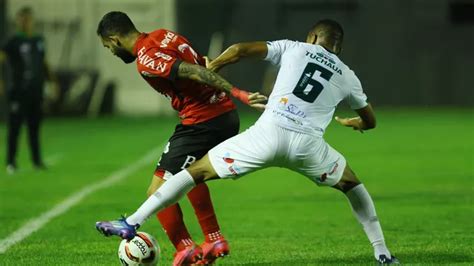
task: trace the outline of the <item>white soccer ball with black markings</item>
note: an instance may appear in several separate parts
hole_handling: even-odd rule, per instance
[[[137,235],[133,239],[129,240],[123,239],[120,244],[118,251],[118,256],[122,265],[128,266],[143,265],[156,265],[158,261],[160,253],[160,249],[158,244],[156,240],[149,234],[144,232],[137,232]]]

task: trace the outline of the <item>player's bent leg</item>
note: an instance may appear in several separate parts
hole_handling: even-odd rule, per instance
[[[332,187],[339,190],[345,194],[351,206],[353,213],[357,220],[361,223],[368,238],[374,249],[374,257],[380,265],[399,264],[398,259],[392,256],[390,252],[386,246],[381,226],[378,220],[373,201],[365,187],[358,179],[347,163],[340,181]]]
[[[207,265],[214,263],[216,259],[227,256],[230,252],[230,247],[227,241],[220,232],[220,229],[210,234],[205,234],[205,241],[201,245],[202,250],[203,254],[202,258],[197,264]],[[186,169],[193,177],[198,186],[203,185],[202,182],[219,178],[215,170],[210,162],[208,153],[205,156]]]
[[[342,177],[339,182],[335,185],[332,187],[339,190],[345,193],[355,187],[361,183],[357,178],[355,174],[346,162],[346,166],[343,173]]]
[[[209,159],[209,154],[206,154],[206,155],[186,169],[193,178],[196,184],[202,183],[209,180],[218,179],[219,177],[211,163]]]
[[[255,129],[250,128],[249,130],[229,139],[218,145],[209,151],[209,156],[205,156],[189,168],[181,171],[162,184],[161,187],[140,206],[137,211],[126,219],[127,224],[138,226],[143,224],[146,219],[154,213],[163,209],[175,203],[199,183],[219,177],[222,178],[236,178],[247,173],[260,169],[274,156],[276,144],[270,141],[274,138],[265,138],[266,132],[262,132],[262,128]]]
[[[164,179],[156,174],[152,177],[152,180],[147,190],[147,197],[151,196],[165,181]]]
[[[163,228],[167,236],[178,252],[181,251],[187,247],[194,245],[194,243],[185,225],[183,217],[183,213],[178,202],[161,211],[156,213],[156,216]],[[155,172],[155,174],[152,179],[152,181],[147,191],[147,196],[150,197],[165,182],[164,178],[173,176],[169,172],[159,167]],[[182,255],[184,253],[178,253]],[[190,261],[189,259],[184,261]]]

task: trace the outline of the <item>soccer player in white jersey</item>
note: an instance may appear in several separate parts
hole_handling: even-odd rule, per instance
[[[344,99],[359,116],[352,118],[335,118],[339,123],[360,131],[374,128],[376,124],[375,115],[363,91],[359,80],[352,70],[339,59],[343,37],[343,29],[337,22],[330,20],[321,20],[310,30],[305,43],[286,40],[263,42],[242,43],[233,45],[213,61],[208,61],[208,68],[215,71],[228,64],[234,63],[245,57],[259,58],[280,66],[278,75],[264,112],[255,124],[244,132],[225,141],[210,150],[207,155],[189,167],[170,178],[129,217],[109,222],[96,222],[97,229],[106,235],[133,236],[136,230],[150,215],[176,202],[197,184],[214,179],[237,178],[248,173],[270,166],[278,166],[288,168],[304,175],[319,186],[329,186],[341,191],[346,195],[356,218],[361,224],[374,249],[374,255],[379,264],[399,264],[398,260],[392,256],[385,243],[381,226],[378,220],[372,199],[364,186],[355,175],[342,155],[326,143],[323,137],[324,131],[332,119],[336,106]]]

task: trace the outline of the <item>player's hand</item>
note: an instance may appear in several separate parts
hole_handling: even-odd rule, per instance
[[[339,118],[337,115],[334,119],[342,125],[347,127],[351,127],[355,130],[357,130],[363,133],[363,122],[361,118],[360,117],[346,118]]]
[[[250,93],[248,97],[249,106],[258,110],[259,111],[263,112],[264,111],[266,106],[265,104],[268,99],[265,95],[260,94],[259,92],[254,92],[256,93]]]

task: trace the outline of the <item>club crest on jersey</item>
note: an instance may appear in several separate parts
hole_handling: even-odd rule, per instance
[[[278,103],[278,109],[283,110],[285,109],[288,102],[288,98],[284,97],[282,99],[281,97]]]

